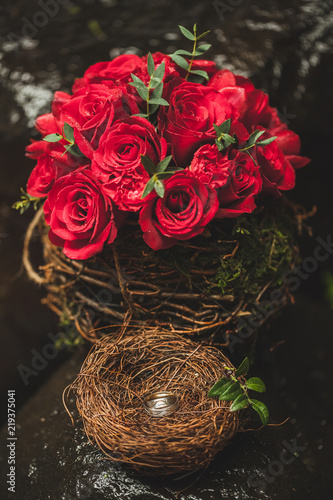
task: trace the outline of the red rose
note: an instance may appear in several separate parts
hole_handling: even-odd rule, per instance
[[[216,145],[206,144],[208,145],[201,146],[196,152],[190,165],[190,169],[194,176],[206,185],[209,185],[214,188],[218,188],[224,186],[228,181],[230,174],[230,161],[227,155],[219,151]]]
[[[52,113],[48,113],[37,117],[35,124],[36,129],[40,132],[43,137],[49,134],[58,133],[62,134],[61,133],[62,125],[55,117]]]
[[[79,90],[65,99],[65,94],[61,92],[60,103],[58,100],[58,95],[56,92],[53,107],[53,112],[57,115],[63,124],[65,122],[74,128],[74,135],[75,141],[82,153],[92,159],[94,151],[98,146],[100,138],[107,126],[118,119],[124,119],[134,113],[138,113],[139,109],[135,101],[126,91],[125,87],[117,87],[109,88],[104,85],[97,84],[93,84]]]
[[[259,167],[255,164],[250,156],[244,152],[240,152],[236,150],[232,150],[224,153],[225,161],[229,160],[229,165],[228,169],[229,173],[228,182],[218,190],[218,198],[220,207],[216,215],[217,218],[231,217],[235,217],[245,213],[250,213],[256,208],[255,199],[261,190],[262,186],[262,180],[259,171]]]
[[[227,89],[242,87],[246,92],[246,103],[241,111],[241,115],[239,119],[246,127],[250,133],[257,129],[265,129],[269,134],[269,136],[277,136],[276,143],[280,148],[286,158],[294,168],[299,168],[304,166],[309,163],[310,159],[299,155],[301,144],[297,134],[289,130],[286,124],[281,121],[277,109],[269,106],[269,99],[267,94],[260,90],[256,89],[250,80],[234,74],[228,70],[220,70],[209,81],[208,85],[221,92],[226,92]]]
[[[200,59],[194,59],[192,65],[191,69],[193,70],[197,70],[206,71],[208,75],[209,78],[213,76],[217,71],[217,69],[216,65],[213,61]]]
[[[45,222],[50,226],[49,237],[51,242],[55,245],[63,247],[64,254],[71,259],[86,259],[102,251],[104,244],[109,244],[113,242],[117,234],[114,214],[111,200],[107,196],[103,188],[88,171],[75,172],[60,178],[54,184],[44,205]]]
[[[52,144],[42,140],[40,141],[31,140],[31,142],[25,149],[26,153],[25,153],[28,158],[37,159],[42,155],[46,153],[49,149],[49,145]],[[54,145],[57,143],[51,143]]]
[[[210,187],[205,185],[188,171],[182,171],[175,174],[164,182],[165,188],[165,193],[163,199],[157,196],[150,199],[143,207],[140,213],[139,222],[144,233],[143,237],[147,244],[155,250],[168,248],[176,244],[178,240],[186,240],[203,232],[206,225],[212,220],[216,213],[218,208],[218,203],[216,191]]]
[[[255,89],[255,88],[251,81],[248,79],[239,75],[235,75],[230,71],[226,69],[217,71],[209,81],[207,85],[214,88],[215,90],[219,91],[226,87],[234,86],[238,86],[244,88],[247,92]]]
[[[86,158],[75,157],[68,153],[64,153],[63,147],[58,144],[52,143],[48,143],[44,141],[37,141],[31,145],[35,147],[35,151],[29,155],[34,158],[33,154],[36,154],[38,159],[37,164],[31,173],[27,183],[27,191],[29,195],[37,197],[45,197],[52,187],[55,181],[61,177],[77,169],[87,166],[88,162]],[[38,144],[41,142],[40,151],[42,150],[41,146],[45,144],[44,153],[38,154]]]
[[[142,61],[140,57],[133,54],[125,54],[117,57],[111,61],[99,62],[89,67],[85,72],[83,78],[76,80],[73,87],[73,92],[74,92],[90,84],[104,84],[110,87],[117,85],[122,85],[131,81],[132,81],[131,74],[137,67],[141,65]]]
[[[181,166],[187,166],[190,162],[196,150],[204,143],[213,143],[216,135],[213,125],[221,123],[230,118],[232,119],[230,135],[234,133],[242,140],[246,140],[248,136],[247,130],[237,121],[239,113],[233,103],[239,108],[239,103],[245,96],[245,91],[242,89],[234,93],[234,97],[228,100],[220,93],[209,87],[199,84],[186,82],[175,88],[171,94],[169,106],[166,110],[162,109],[159,114],[159,127],[163,135],[170,144],[172,144],[174,158],[177,164]]]
[[[101,139],[99,147],[95,152],[92,167],[93,174],[104,183],[104,187],[121,210],[137,211],[143,203],[141,196],[145,186],[150,177],[141,163],[141,155],[147,156],[156,164],[166,156],[167,145],[165,139],[158,136],[153,125],[146,119],[139,117],[131,117],[124,120],[119,120],[106,130]]]
[[[295,185],[295,170],[280,149],[275,141],[266,146],[257,148],[257,157],[263,182],[263,193],[268,191],[272,194],[279,194],[279,190],[287,190],[292,189]]]
[[[168,55],[158,52],[152,54],[155,66],[155,71],[162,62],[163,62],[165,66],[165,70],[164,74],[163,81],[164,82],[172,77],[178,77],[180,73],[181,68],[174,63],[172,59]],[[141,62],[141,64],[132,72],[137,76],[147,85],[149,81],[150,77],[148,73],[147,62],[148,56],[143,56]],[[131,77],[129,81],[133,81]]]
[[[288,130],[280,130],[279,132],[272,130],[272,135],[276,135],[277,137],[275,142],[280,149],[284,155],[285,159],[290,163],[293,168],[298,168],[302,167],[306,165],[310,162],[309,158],[301,156],[299,154],[301,147],[301,143],[298,135],[292,131],[287,129]]]

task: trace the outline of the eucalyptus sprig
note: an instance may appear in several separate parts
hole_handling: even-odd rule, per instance
[[[192,70],[193,61],[196,56],[201,56],[210,49],[211,45],[206,43],[204,44],[198,45],[198,42],[204,38],[210,31],[210,30],[203,33],[197,36],[197,27],[194,23],[193,29],[193,33],[184,27],[180,25],[179,26],[181,33],[188,39],[193,42],[193,47],[192,52],[180,49],[169,55],[172,60],[179,66],[183,69],[187,71],[185,78],[187,81],[190,75],[199,76],[201,81],[202,77],[207,80],[209,79],[207,72],[202,70]],[[183,56],[190,58],[189,62]]]
[[[30,196],[29,194],[25,192],[23,188],[21,188],[22,195],[21,196],[21,200],[20,200],[16,202],[12,205],[12,208],[19,210],[20,214],[23,214],[30,206],[32,204],[35,210],[36,211],[37,211],[39,203],[41,200],[41,198],[37,197]]]
[[[266,391],[266,387],[263,381],[257,377],[250,378],[244,382],[244,377],[248,372],[250,366],[248,358],[245,358],[238,368],[229,368],[228,377],[223,377],[213,385],[208,394],[209,397],[219,397],[220,400],[227,401],[233,401],[229,411],[237,411],[250,406],[257,412],[263,425],[267,425],[269,418],[269,413],[268,409],[264,403],[255,399],[249,397],[248,392],[250,390],[261,393]]]
[[[148,86],[138,77],[132,73],[131,75],[133,81],[129,84],[135,87],[140,97],[147,103],[146,108],[147,112],[134,115],[135,116],[139,116],[147,118],[155,112],[160,105],[167,106],[170,104],[162,97],[163,89],[163,79],[165,71],[165,64],[163,61],[156,69],[153,57],[149,51],[147,59],[147,68],[150,78]]]
[[[148,156],[141,155],[141,161],[145,169],[151,177],[147,183],[143,191],[141,198],[144,198],[154,190],[155,190],[158,196],[162,198],[164,197],[165,189],[163,179],[166,179],[170,177],[177,171],[183,169],[177,169],[167,170],[168,167],[172,158],[172,155],[166,157],[162,160],[156,165]]]
[[[74,130],[69,124],[65,122],[63,128],[62,134],[56,133],[46,135],[43,139],[44,141],[53,143],[58,142],[61,140],[64,140],[69,144],[63,145],[65,150],[63,154],[67,152],[76,157],[81,157],[85,156],[80,150],[78,146],[75,143]]]
[[[265,146],[269,144],[274,141],[277,137],[278,136],[274,136],[258,142],[258,139],[267,131],[263,130],[255,130],[250,136],[248,140],[247,140],[245,144],[239,151],[244,151],[246,152],[251,148],[255,146]]]
[[[214,128],[217,135],[217,139],[215,139],[215,144],[216,144],[219,151],[223,151],[222,150],[227,148],[230,144],[235,144],[237,143],[237,139],[235,135],[233,137],[229,134],[231,126],[231,120],[230,118],[226,120],[220,125],[214,124]]]
[[[229,118],[220,125],[215,124],[213,125],[217,136],[215,143],[219,151],[222,151],[227,148],[232,144],[234,144],[236,148],[239,142],[236,134],[230,135],[231,119]],[[266,131],[257,129],[253,132],[242,148],[238,149],[238,151],[247,153],[252,159],[255,164],[257,164],[255,160],[252,156],[249,150],[255,146],[265,146],[269,144],[275,140],[278,136],[270,137],[259,142],[258,140]]]

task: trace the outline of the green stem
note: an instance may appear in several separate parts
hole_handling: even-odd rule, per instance
[[[148,86],[148,90],[147,105],[147,115],[148,115],[147,117],[149,121],[149,106],[150,94],[151,80],[151,76],[149,82]]]
[[[192,55],[187,72],[185,79],[186,81],[188,78],[189,74],[190,74],[194,59],[195,55],[197,41],[196,32],[196,27],[193,32],[195,39],[194,38],[194,43],[192,53]]]
[[[243,392],[243,393],[246,397],[250,406],[251,402],[251,401],[249,397],[246,385],[240,383],[240,386]],[[239,381],[237,377],[233,375],[230,375],[231,380],[234,382],[235,382]]]
[[[241,152],[246,151],[247,151],[247,150],[252,148],[253,146],[254,148],[254,144],[252,145],[238,150]]]
[[[258,166],[256,165],[258,165],[255,159],[254,159],[249,151],[245,151],[246,153],[247,154],[248,154],[254,163],[254,165]]]

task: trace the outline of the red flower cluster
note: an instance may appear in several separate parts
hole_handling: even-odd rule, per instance
[[[276,109],[269,106],[267,95],[254,87],[250,80],[234,74],[228,70],[218,70],[212,62],[205,60],[193,61],[192,69],[207,72],[208,80],[203,83],[189,83],[187,72],[165,54],[157,53],[152,56],[156,70],[163,64],[164,69],[161,80],[160,105],[156,104],[149,115],[149,83],[151,76],[147,66],[147,58],[134,55],[122,55],[111,61],[98,63],[88,68],[83,77],[75,82],[72,95],[56,91],[51,113],[38,117],[36,125],[44,140],[32,142],[27,148],[27,155],[38,161],[28,180],[27,191],[30,196],[46,198],[44,206],[45,219],[50,228],[49,238],[55,245],[62,246],[65,254],[71,259],[86,259],[101,251],[105,244],[111,244],[117,236],[117,230],[125,221],[127,212],[137,213],[145,242],[154,250],[172,247],[180,240],[186,240],[201,233],[213,218],[226,218],[252,212],[265,196],[280,196],[280,191],[292,189],[295,184],[295,169],[306,165],[309,160],[300,156],[300,139],[280,119]],[[133,83],[139,79],[147,86],[148,104]],[[169,163],[159,175],[159,164],[168,158]],[[153,176],[157,183],[156,188],[146,189]],[[252,139],[256,134],[261,137],[258,142]],[[156,169],[147,168],[147,162]]]

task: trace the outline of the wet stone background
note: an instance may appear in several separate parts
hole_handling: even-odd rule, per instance
[[[272,326],[261,333],[254,372],[265,380],[268,390],[265,400],[271,411],[271,421],[277,423],[291,417],[285,425],[239,435],[204,473],[198,473],[182,478],[153,479],[134,476],[119,465],[101,459],[101,453],[86,441],[79,424],[73,428],[61,402],[62,390],[78,373],[86,348],[76,352],[61,352],[24,383],[17,368],[20,364],[29,367],[36,352],[40,353],[59,330],[56,316],[39,303],[44,292],[29,283],[21,268],[22,236],[33,213],[21,216],[9,208],[19,197],[19,188],[25,184],[34,163],[24,157],[24,148],[30,137],[37,138],[32,126],[37,115],[48,111],[54,90],[69,91],[75,78],[80,77],[88,65],[128,52],[145,55],[149,50],[171,52],[184,46],[177,29],[178,24],[190,27],[197,21],[200,31],[212,29],[210,57],[220,66],[252,78],[256,86],[270,93],[270,103],[278,108],[283,119],[302,137],[303,154],[312,158],[312,164],[297,173],[297,187],[288,196],[310,208],[315,205],[319,208],[312,222],[314,238],[301,238],[303,258],[313,256],[317,237],[328,238],[333,228],[332,197],[332,51],[333,3],[328,0],[227,0],[223,1],[111,0],[52,0],[46,1],[3,0],[0,7],[1,48],[0,53],[0,162],[0,295],[1,345],[0,382],[2,408],[6,407],[7,389],[16,389],[17,407],[17,433],[16,494],[7,492],[6,477],[8,472],[5,425],[1,434],[1,497],[31,500],[173,499],[178,491],[180,500],[231,499],[325,500],[332,498],[332,405],[332,379],[333,314],[325,290],[325,273],[333,270],[333,257],[321,263],[316,271],[307,275],[295,295],[296,305],[290,306]],[[33,258],[39,263],[40,257],[37,251]]]

